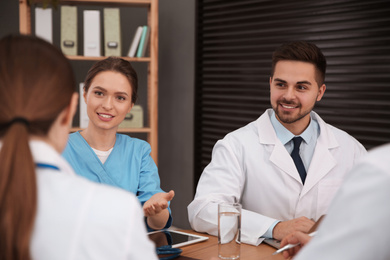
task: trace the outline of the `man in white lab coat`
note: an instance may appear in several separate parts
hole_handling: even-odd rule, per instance
[[[255,121],[227,135],[214,146],[211,163],[205,168],[199,181],[195,197],[188,207],[189,220],[193,229],[197,231],[217,235],[217,203],[239,201],[242,205],[242,215],[241,242],[258,245],[264,237],[280,239],[294,231],[308,232],[318,218],[326,213],[330,202],[338,189],[345,175],[366,150],[357,140],[343,131],[327,124],[312,110],[316,102],[322,100],[326,87],[324,83],[326,67],[326,59],[317,46],[306,42],[292,42],[281,46],[274,52],[272,62],[272,73],[270,79],[270,96],[272,108],[267,110]],[[301,137],[301,143],[294,148],[294,137]]]

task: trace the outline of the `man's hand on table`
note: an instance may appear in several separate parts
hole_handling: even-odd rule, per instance
[[[314,221],[309,219],[305,217],[301,217],[287,221],[284,221],[280,222],[274,227],[273,232],[273,238],[278,239],[276,240],[281,240],[286,236],[294,232],[299,231],[304,233],[308,233],[309,231],[315,223]]]

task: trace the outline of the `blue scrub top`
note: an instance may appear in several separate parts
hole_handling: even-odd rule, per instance
[[[116,134],[116,141],[112,151],[104,164],[103,164],[89,145],[78,131],[69,135],[68,143],[62,155],[71,165],[77,174],[83,176],[92,181],[122,188],[135,194],[138,198],[142,205],[153,195],[160,192],[164,192],[160,187],[160,182],[157,167],[150,155],[151,149],[150,145],[145,141],[120,134]],[[170,227],[172,222],[171,215],[164,229]]]

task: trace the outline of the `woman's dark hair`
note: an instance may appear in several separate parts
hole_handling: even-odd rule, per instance
[[[132,92],[132,96],[131,100],[134,105],[137,99],[138,83],[138,79],[137,74],[129,62],[123,59],[116,57],[109,57],[105,59],[97,62],[90,68],[87,74],[84,84],[84,93],[88,92],[88,90],[95,76],[101,72],[108,71],[112,71],[120,73],[124,75],[128,80],[131,86]]]
[[[29,137],[34,136],[47,136],[49,129],[62,111],[69,105],[76,86],[72,69],[69,62],[59,49],[41,39],[25,35],[10,35],[0,40],[0,136],[1,140],[0,161],[0,259],[30,259],[30,252],[29,248],[37,207],[37,192],[35,166],[29,145]]]

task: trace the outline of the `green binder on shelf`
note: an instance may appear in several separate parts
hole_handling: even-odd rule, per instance
[[[104,8],[104,56],[121,56],[121,37],[120,16],[120,8]]]
[[[149,36],[148,36],[150,32],[150,28],[147,26],[143,26],[143,29],[139,45],[137,50],[137,54],[136,57],[143,57],[144,53],[145,55],[144,49],[146,48],[146,44],[148,40]]]
[[[140,128],[144,127],[143,116],[143,110],[142,106],[138,105],[134,105],[130,112],[131,113],[127,113],[125,118],[121,123],[119,126],[119,128]]]
[[[77,7],[75,6],[61,6],[61,49],[65,55],[77,55],[78,44],[77,43]]]

